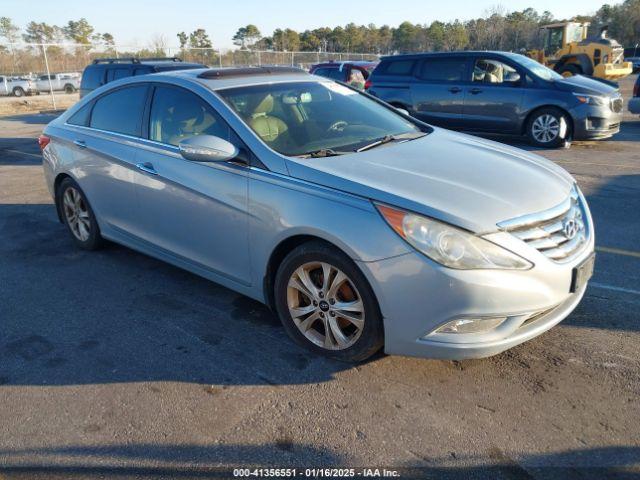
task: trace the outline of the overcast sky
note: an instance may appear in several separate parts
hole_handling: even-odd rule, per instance
[[[108,32],[114,35],[117,44],[146,46],[155,34],[165,35],[169,46],[177,45],[176,33],[182,31],[190,32],[198,28],[206,29],[216,48],[225,48],[234,46],[231,39],[238,27],[253,23],[266,35],[271,34],[276,27],[289,27],[299,31],[318,27],[344,25],[350,22],[358,24],[397,25],[406,19],[414,23],[429,23],[434,20],[449,21],[456,19],[465,20],[481,16],[489,9],[498,4],[511,11],[532,7],[540,11],[549,10],[558,18],[568,18],[574,15],[594,13],[603,3],[618,3],[599,0],[512,0],[499,2],[490,0],[451,0],[445,1],[415,0],[338,0],[294,1],[238,0],[234,1],[192,0],[113,0],[107,1],[85,0],[0,0],[0,16],[9,16],[22,28],[31,20],[64,26],[69,19],[86,18],[101,33]]]

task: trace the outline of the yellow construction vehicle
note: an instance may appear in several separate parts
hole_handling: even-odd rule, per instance
[[[527,55],[543,64],[548,66],[565,77],[580,74],[586,75],[606,80],[617,80],[632,74],[632,63],[623,61],[624,48],[615,40],[606,37],[607,27],[602,28],[599,36],[589,38],[587,34],[589,22],[562,22],[544,26],[540,29],[543,36],[543,49],[528,51]]]

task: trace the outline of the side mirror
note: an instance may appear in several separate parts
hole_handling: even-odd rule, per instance
[[[179,142],[179,150],[183,158],[191,161],[202,162],[222,162],[230,160],[236,157],[239,152],[238,148],[229,142],[219,137],[210,135],[197,135],[183,140]]]
[[[397,111],[402,114],[408,116],[410,116],[409,112],[405,109],[404,108],[394,107],[396,110]]]

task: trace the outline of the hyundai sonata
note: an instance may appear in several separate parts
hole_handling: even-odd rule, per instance
[[[581,300],[593,268],[594,232],[588,206],[573,178],[565,170],[536,155],[493,142],[429,126],[368,95],[344,85],[294,69],[254,67],[173,72],[127,78],[95,90],[47,126],[41,140],[45,176],[59,214],[77,247],[92,250],[108,239],[183,268],[271,306],[293,339],[318,353],[349,361],[363,360],[382,348],[388,353],[450,359],[482,357],[495,354],[541,334],[565,318]]]

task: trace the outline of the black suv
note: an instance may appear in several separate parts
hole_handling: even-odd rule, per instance
[[[606,138],[618,132],[622,115],[622,98],[617,88],[581,75],[566,78],[526,56],[504,52],[466,52],[430,53],[384,57],[368,79],[368,92],[426,122],[447,128],[475,132],[526,135],[535,146],[556,147],[571,139],[585,139]]]
[[[80,98],[97,88],[105,84],[118,79],[136,75],[142,75],[152,73],[175,70],[206,68],[204,64],[182,62],[182,60],[176,57],[168,58],[150,58],[146,59],[128,58],[111,58],[97,59],[91,64],[86,67],[83,73],[80,88]]]

